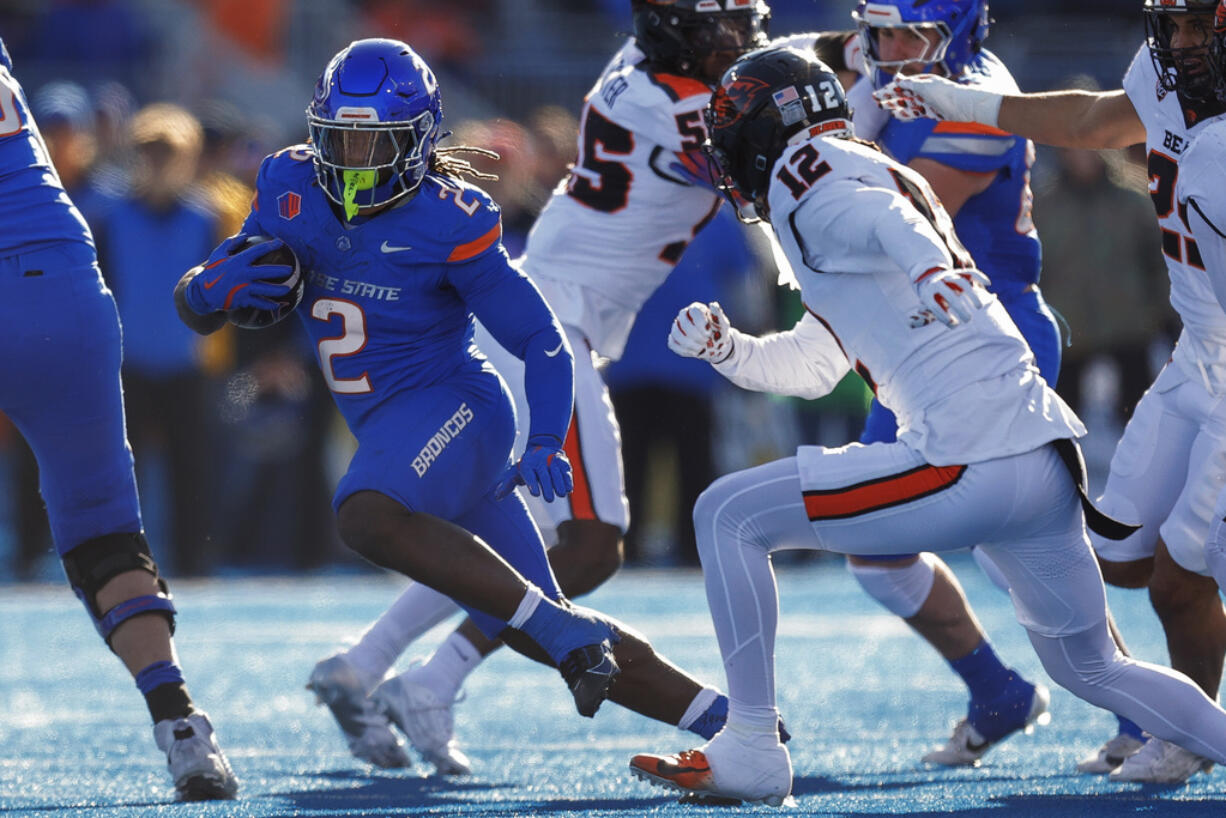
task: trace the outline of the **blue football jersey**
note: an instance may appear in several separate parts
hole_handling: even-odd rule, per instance
[[[20,84],[13,76],[6,58],[0,61],[0,176],[6,193],[0,200],[0,257],[33,251],[62,242],[83,242],[93,247],[93,239],[88,226],[67,195],[52,165]]]
[[[492,303],[491,293],[505,297],[507,278],[517,278],[514,297],[532,286],[511,265],[501,242],[500,209],[481,189],[431,172],[411,200],[364,220],[342,221],[316,182],[310,146],[300,144],[267,158],[258,173],[256,201],[242,232],[279,237],[296,253],[307,281],[298,312],[316,348],[319,364],[340,410],[356,435],[381,404],[405,392],[426,388],[488,366],[472,342],[474,310],[488,326],[498,326],[509,350],[522,355],[528,337],[553,319],[544,304]]]
[[[972,173],[996,173],[996,177],[986,190],[968,199],[954,218],[955,231],[982,271],[992,280],[991,290],[1005,296],[1016,294],[1040,280],[1041,248],[1031,215],[1030,169],[1035,157],[1031,141],[990,127],[972,123],[939,122],[928,118],[904,122],[891,118],[877,139],[892,157],[906,165],[919,156]],[[988,51],[981,51],[971,62],[960,82],[1004,93],[1017,93],[1017,86],[1005,65]]]

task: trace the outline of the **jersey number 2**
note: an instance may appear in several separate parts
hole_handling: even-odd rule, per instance
[[[321,370],[330,389],[339,394],[365,394],[373,391],[366,371],[356,378],[337,378],[333,368],[333,359],[354,355],[364,348],[367,340],[364,312],[358,304],[340,299],[324,298],[316,301],[311,308],[311,314],[314,319],[327,322],[335,315],[340,315],[343,332],[340,336],[322,339],[318,343],[318,352]]]

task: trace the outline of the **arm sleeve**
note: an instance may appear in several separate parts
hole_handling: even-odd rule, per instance
[[[789,220],[807,262],[815,269],[827,268],[819,248],[836,247],[849,257],[885,255],[906,272],[912,282],[934,267],[949,269],[954,266],[953,257],[941,236],[919,208],[900,192],[869,185],[853,178],[832,183],[829,189],[804,201]]]
[[[735,384],[745,389],[806,398],[819,398],[831,392],[849,370],[849,362],[834,338],[811,314],[806,313],[794,327],[786,332],[758,337],[734,331],[734,351],[728,359],[712,366]]]
[[[505,251],[499,245],[497,251],[489,252],[465,264],[452,267],[449,278],[471,311],[501,345],[525,363],[524,387],[530,415],[529,436],[544,434],[556,437],[560,445],[565,439],[573,408],[573,356],[559,323],[537,288],[527,277],[510,265]]]

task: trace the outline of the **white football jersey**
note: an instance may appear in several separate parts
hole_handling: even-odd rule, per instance
[[[521,267],[536,282],[563,324],[580,329],[597,352],[613,360],[620,356],[639,309],[675,266],[686,246],[717,211],[723,199],[706,183],[708,165],[699,148],[706,136],[703,114],[711,89],[696,79],[651,73],[633,41],[618,51],[584,101],[579,142],[579,157],[568,178],[555,191],[529,234]]]
[[[1184,326],[1175,358],[1190,376],[1202,379],[1213,394],[1226,394],[1226,312],[1214,293],[1201,248],[1189,225],[1186,202],[1189,193],[1175,194],[1190,182],[1201,190],[1202,207],[1213,198],[1226,196],[1220,177],[1209,168],[1200,166],[1189,148],[1195,138],[1211,124],[1223,120],[1218,116],[1189,124],[1177,95],[1162,90],[1147,48],[1142,45],[1124,77],[1123,87],[1145,128],[1150,196],[1157,211],[1163,250],[1171,281],[1171,304],[1180,315]]]
[[[837,344],[812,342],[805,345],[813,361],[802,363],[779,341],[738,346],[730,360],[717,368],[736,382],[775,381],[793,374],[794,389],[779,390],[812,395],[815,381],[827,389],[837,381],[838,367],[830,359],[836,348],[899,418],[899,439],[919,451],[928,463],[939,466],[971,463],[1029,451],[1054,439],[1082,436],[1086,431],[1080,421],[1039,375],[1030,349],[994,294],[975,286],[979,307],[969,322],[950,328],[936,320],[920,300],[911,281],[929,269],[969,266],[970,261],[954,234],[949,218],[923,177],[870,147],[848,140],[820,137],[788,148],[776,163],[769,194],[771,224],[799,280],[806,308],[827,330]],[[777,370],[769,380],[763,375],[766,368]],[[812,337],[812,327],[797,326]]]

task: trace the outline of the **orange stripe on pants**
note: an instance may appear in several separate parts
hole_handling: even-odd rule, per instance
[[[579,438],[577,413],[572,412],[571,421],[563,448],[572,466],[574,487],[569,497],[572,519],[581,520],[598,520],[595,512],[586,468],[583,461],[582,450]]]
[[[939,467],[927,465],[896,475],[892,475],[837,489],[804,492],[805,508],[810,520],[836,519],[850,517],[913,501],[948,488],[958,481],[967,468],[963,465]]]

